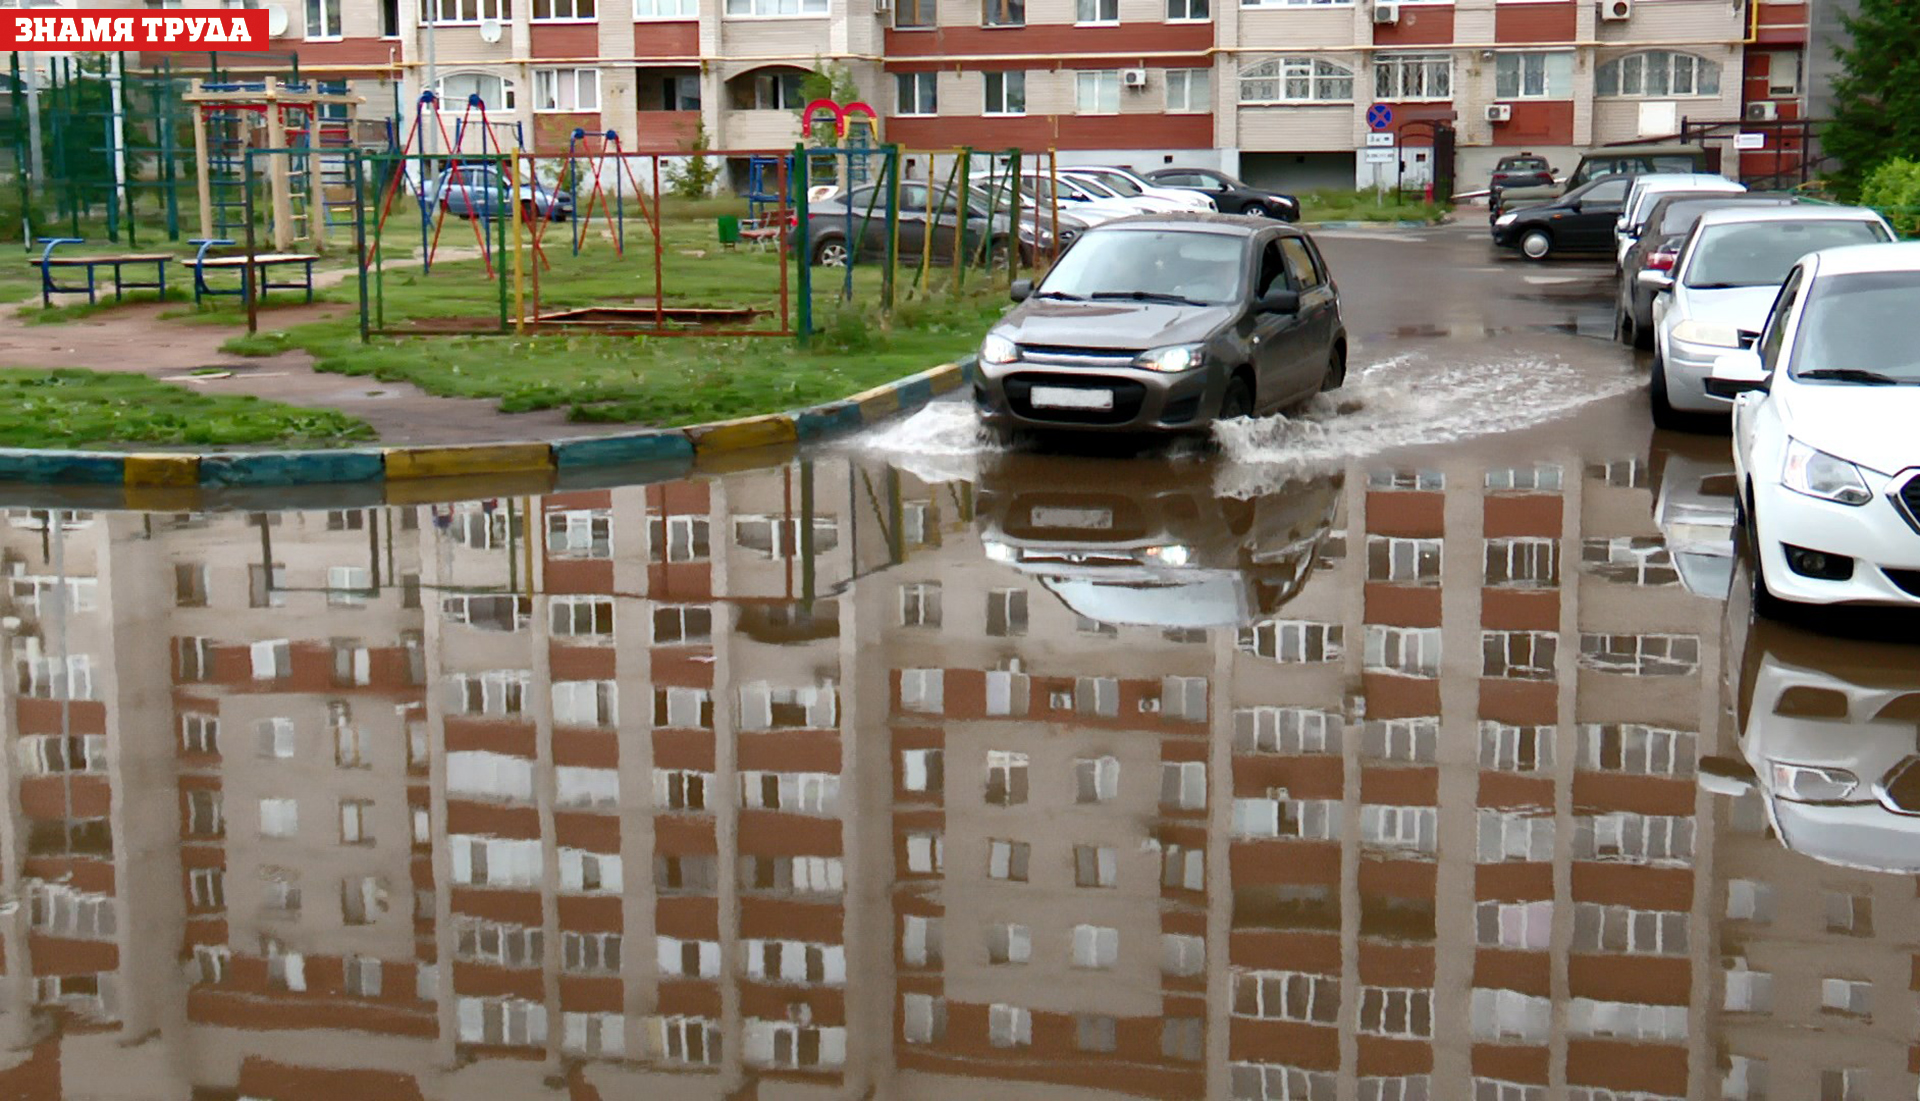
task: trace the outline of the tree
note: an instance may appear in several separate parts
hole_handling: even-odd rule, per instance
[[[673,193],[680,198],[701,199],[709,196],[721,173],[721,169],[705,152],[711,148],[710,139],[702,120],[696,122],[695,134],[689,146],[689,155],[683,164],[668,169],[668,182]]]
[[[803,77],[800,85],[801,97],[795,113],[803,113],[807,104],[823,98],[842,105],[859,99],[862,95],[850,68],[841,62],[824,63],[816,56],[814,68]],[[811,144],[839,145],[833,119],[816,119],[809,136]]]
[[[1852,43],[1836,52],[1843,69],[1833,82],[1834,117],[1820,134],[1824,151],[1841,162],[1834,178],[1843,197],[1857,196],[1866,177],[1881,163],[1895,157],[1920,158],[1920,20],[1915,20],[1912,0],[1858,0],[1856,12],[1841,17]]]

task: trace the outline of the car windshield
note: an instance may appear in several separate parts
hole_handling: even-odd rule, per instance
[[[1688,232],[1706,211],[1713,209],[1750,202],[1754,202],[1760,205],[1785,205],[1786,200],[1748,200],[1731,198],[1725,194],[1709,198],[1673,201],[1668,204],[1660,215],[1658,231],[1661,236],[1683,235]]]
[[[1867,372],[1863,379],[1879,376],[1909,385],[1920,385],[1920,311],[1914,308],[1920,297],[1920,271],[1853,274],[1816,280],[1809,293],[1790,364],[1795,379],[1820,371]]]
[[[1071,184],[1078,188],[1085,193],[1096,198],[1110,198],[1115,197],[1113,191],[1098,181],[1084,176],[1071,177]]]
[[[1037,291],[1037,296],[1074,299],[1107,298],[1177,299],[1196,304],[1221,304],[1234,300],[1241,289],[1246,239],[1236,235],[1180,230],[1139,230],[1092,231],[1082,236],[1058,261]]]
[[[1545,158],[1532,157],[1530,158],[1509,158],[1501,163],[1500,170],[1505,171],[1545,171],[1548,167]]]
[[[1119,174],[1105,171],[1089,173],[1100,184],[1109,190],[1123,196],[1137,196],[1145,193],[1139,187],[1125,177]]]
[[[1778,285],[1801,257],[1822,249],[1883,241],[1887,236],[1876,221],[1825,219],[1804,221],[1764,221],[1710,225],[1701,230],[1684,281],[1688,288],[1705,290]]]

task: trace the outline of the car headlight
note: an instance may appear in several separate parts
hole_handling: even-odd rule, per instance
[[[1167,373],[1177,373],[1194,369],[1202,365],[1204,358],[1201,346],[1197,344],[1183,344],[1152,349],[1141,354],[1135,361],[1134,365],[1143,369]]]
[[[1856,507],[1867,504],[1873,497],[1859,468],[1854,464],[1814,448],[1796,439],[1790,439],[1782,479],[1786,488],[1808,496]]]
[[[1494,224],[1499,227],[1504,227],[1512,224],[1517,218],[1517,212],[1511,212],[1500,215],[1496,220]]]
[[[998,563],[1012,563],[1016,557],[1016,550],[1011,546],[1000,542],[983,540],[982,545],[983,554],[988,560]]]
[[[1149,559],[1161,565],[1172,567],[1185,567],[1191,560],[1192,552],[1189,546],[1178,544],[1146,548],[1143,554]]]
[[[1013,341],[1001,335],[989,333],[983,340],[978,357],[983,362],[997,365],[1015,362],[1019,357],[1019,348]]]
[[[1773,787],[1778,796],[1792,801],[1814,803],[1832,803],[1844,799],[1858,787],[1858,778],[1854,773],[1844,769],[1820,766],[1803,765],[1774,761],[1772,765]]]
[[[1734,326],[1689,320],[1676,324],[1671,335],[1673,339],[1685,343],[1713,347],[1740,348],[1740,331]]]

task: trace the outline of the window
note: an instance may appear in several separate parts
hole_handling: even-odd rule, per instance
[[[297,918],[302,908],[302,897],[300,889],[285,881],[273,881],[265,884],[263,908],[272,912],[267,916],[281,918]]]
[[[534,111],[599,111],[599,69],[534,69]]]
[[[589,595],[565,595],[552,597],[550,605],[550,629],[555,636],[570,637],[589,635],[611,635],[614,630],[615,606],[612,597]]]
[[[1179,977],[1193,977],[1205,973],[1205,938],[1195,935],[1164,933],[1161,935],[1162,953],[1161,971],[1165,975]]]
[[[1439,732],[1439,719],[1436,715],[1385,720],[1367,719],[1362,729],[1362,755],[1370,758],[1415,764],[1425,764],[1434,762]]]
[[[1113,967],[1118,955],[1118,929],[1081,923],[1075,926],[1072,932],[1071,960],[1074,967],[1088,969],[1105,969]]]
[[[1868,1088],[1868,1072],[1864,1069],[1850,1068],[1846,1069],[1825,1069],[1820,1072],[1820,1101],[1866,1101],[1871,1095]]]
[[[916,915],[903,915],[901,930],[901,952],[904,963],[915,967],[938,966],[943,960],[942,927],[940,919]]]
[[[1363,804],[1361,810],[1362,843],[1370,846],[1408,850],[1430,854],[1436,850],[1436,810],[1432,807]]]
[[[1729,881],[1726,917],[1732,920],[1743,920],[1758,923],[1770,923],[1773,917],[1774,903],[1774,887],[1770,884],[1754,880],[1736,879]]]
[[[532,0],[532,19],[536,21],[590,21],[595,19],[595,0]]]
[[[713,729],[713,707],[710,695],[705,689],[685,688],[655,689],[654,727],[670,729]]]
[[[943,837],[939,832],[916,831],[905,834],[906,871],[910,874],[921,875],[941,875],[944,869],[944,846]]]
[[[259,721],[255,727],[259,756],[283,759],[292,758],[295,750],[295,729],[292,719],[284,717],[276,717]]]
[[[1644,910],[1622,905],[1577,903],[1575,909],[1573,950],[1579,952],[1649,955],[1685,955],[1688,951],[1688,912]]]
[[[1114,70],[1076,72],[1075,77],[1075,113],[1085,115],[1119,113],[1120,74]]]
[[[718,886],[716,857],[708,855],[656,856],[654,884],[657,891],[672,893],[692,893],[711,894]]]
[[[1262,797],[1238,798],[1234,801],[1232,827],[1233,835],[1240,838],[1269,839],[1333,840],[1337,838],[1340,818],[1340,801],[1322,799],[1300,800],[1287,798],[1283,792]]]
[[[1017,27],[1025,25],[1025,0],[983,0],[983,25],[993,27]]]
[[[617,684],[610,680],[594,681],[559,681],[552,684],[552,707],[554,725],[564,727],[610,727],[618,724]]]
[[[183,682],[203,681],[210,678],[213,672],[214,650],[212,640],[204,637],[184,637],[176,639],[176,679]]]
[[[1554,763],[1554,728],[1550,726],[1523,726],[1507,724],[1491,720],[1482,720],[1479,725],[1480,745],[1480,766],[1484,769],[1519,772],[1551,771]]]
[[[1207,787],[1206,766],[1204,762],[1168,762],[1162,762],[1162,770],[1160,799],[1162,806],[1188,810],[1204,809],[1206,805]]]
[[[1430,1038],[1432,1034],[1431,990],[1422,988],[1416,989],[1379,987],[1363,987],[1361,991],[1358,1030],[1364,1034],[1418,1038]]]
[[[1299,1101],[1303,1100],[1337,1097],[1339,1074],[1327,1071],[1310,1071],[1297,1067],[1279,1064],[1236,1062],[1229,1066],[1232,1101]]]
[[[1162,712],[1167,718],[1193,722],[1205,722],[1208,716],[1207,701],[1208,681],[1202,677],[1169,676],[1162,678],[1160,703]]]
[[[189,871],[190,902],[195,910],[224,909],[224,873],[221,869],[197,868]]]
[[[560,868],[560,886],[563,891],[618,894],[622,891],[622,861],[620,855],[594,853],[583,850],[562,847],[558,852]]]
[[[940,582],[916,582],[903,584],[899,587],[902,626],[938,628],[942,624],[941,586]]]
[[[516,998],[490,999],[460,997],[457,1001],[457,1016],[460,1042],[473,1044],[524,1046],[540,1046],[545,1044],[547,1036],[546,1008],[538,1002]]]
[[[1514,1041],[1533,1044],[1544,1044],[1548,1038],[1554,1003],[1550,998],[1525,994],[1512,990],[1475,987],[1471,992],[1470,1011],[1472,1031],[1476,1039],[1490,1041]],[[1489,1096],[1477,1079],[1476,1099],[1495,1095],[1506,1100],[1510,1095],[1502,1093]],[[1536,1101],[1546,1101],[1543,1090]]]
[[[369,570],[365,567],[335,566],[328,569],[327,586],[327,604],[334,607],[351,607],[364,605],[374,590]]]
[[[1080,24],[1118,23],[1118,0],[1075,0],[1076,22]]]
[[[1591,538],[1582,541],[1582,563],[1585,570],[1609,582],[1645,587],[1677,585],[1679,576],[1665,543],[1660,537],[1623,537]]]
[[[1535,951],[1547,950],[1550,946],[1553,909],[1552,901],[1513,902],[1483,901],[1475,904],[1476,942],[1479,947]]]
[[[1588,669],[1646,677],[1690,675],[1698,670],[1700,654],[1699,640],[1696,636],[1655,634],[1637,635],[1617,635],[1581,633],[1581,664]]]
[[[1282,663],[1314,663],[1340,660],[1343,655],[1343,625],[1298,621],[1269,620],[1240,629],[1237,644],[1241,651]]]
[[[1768,1069],[1766,1060],[1762,1058],[1730,1054],[1728,1068],[1722,1079],[1721,1096],[1727,1101],[1764,1101],[1768,1095]]]
[[[1079,1050],[1104,1053],[1116,1051],[1117,1046],[1117,1022],[1112,1016],[1080,1014],[1076,1016],[1076,1045]]]
[[[1451,57],[1443,54],[1388,54],[1375,57],[1374,65],[1375,101],[1414,100],[1443,100],[1451,98]]]
[[[649,1054],[652,1058],[668,1063],[688,1065],[717,1065],[721,1056],[721,1030],[717,1022],[702,1017],[647,1017],[643,1022]]]
[[[610,807],[619,804],[619,774],[617,769],[561,765],[554,768],[556,805],[563,807]]]
[[[1167,0],[1166,19],[1170,22],[1193,21],[1205,21],[1210,19],[1210,0]]]
[[[823,16],[828,14],[828,0],[726,0],[726,15],[733,16],[772,17],[777,16]]]
[[[226,981],[232,951],[226,946],[194,945],[193,958],[193,982],[217,985]]]
[[[1545,863],[1553,859],[1555,821],[1549,814],[1481,809],[1478,813],[1478,859],[1479,863],[1520,862]]]
[[[844,890],[844,865],[840,857],[804,856],[786,857],[744,856],[739,860],[741,885],[748,890],[781,894],[800,894],[838,895]]]
[[[1369,535],[1368,540],[1368,581],[1410,584],[1439,584],[1442,564],[1442,539],[1388,537]]]
[[[710,523],[707,517],[686,515],[664,516],[655,515],[648,518],[649,546],[649,561],[656,563],[682,563],[707,561],[710,557]]]
[[[1118,695],[1119,683],[1117,678],[1083,676],[1076,678],[1075,694],[1075,709],[1082,714],[1094,715],[1102,717],[1116,717],[1118,713]]]
[[[547,513],[547,552],[551,557],[570,558],[603,559],[612,557],[612,511],[603,509],[553,510]],[[590,9],[594,0],[583,0]]]
[[[806,534],[802,519],[763,515],[746,515],[735,519],[735,541],[738,546],[756,551],[769,559],[789,559],[799,556],[808,549],[802,542]],[[838,545],[839,531],[837,518],[817,516],[812,521],[812,554],[833,550]],[[797,73],[781,75],[781,88],[785,87],[786,75],[794,79],[793,97],[797,100],[801,94],[798,85],[803,76]],[[800,102],[785,104],[791,108],[800,107]],[[785,98],[788,93],[782,90],[778,97]]]
[[[707,645],[712,643],[713,614],[710,605],[657,605],[653,614],[653,646],[684,645]],[[607,612],[611,623],[611,605]]]
[[[1365,628],[1365,663],[1368,671],[1422,678],[1438,677],[1441,654],[1442,633],[1439,628],[1410,628],[1368,624]]]
[[[1118,633],[1118,627],[1076,613],[1076,632],[1081,634],[1094,635],[1105,637],[1116,637]]]
[[[1797,50],[1775,50],[1766,54],[1768,65],[1768,96],[1789,97],[1800,95],[1802,53]]]
[[[1653,50],[1630,54],[1600,63],[1596,68],[1595,95],[1603,96],[1666,98],[1686,96],[1718,96],[1720,89],[1720,65],[1695,55],[1661,50]]]
[[[1205,890],[1205,851],[1200,848],[1169,844],[1162,847],[1161,886],[1165,889],[1182,889],[1195,892]],[[1107,853],[1113,850],[1100,850]]]
[[[291,798],[262,798],[259,802],[260,835],[264,837],[283,838],[295,836],[298,829],[298,801]]]
[[[1576,817],[1573,851],[1575,859],[1658,865],[1688,865],[1692,861],[1694,825],[1692,817],[1642,815],[1628,812]]]
[[[936,0],[900,0],[896,7],[893,22],[894,29],[933,28],[936,22]]]
[[[512,632],[525,629],[531,621],[532,602],[530,597],[499,594],[458,594],[443,598],[441,602],[442,615],[446,619],[482,630]]]
[[[30,575],[21,573],[10,576],[10,590],[17,609],[29,611],[37,617],[47,618],[63,599],[69,613],[92,612],[97,606],[98,581],[94,578],[80,578],[45,575]],[[176,593],[192,599],[198,593],[199,606],[204,606],[206,585],[203,566],[176,566]]]
[[[659,936],[655,938],[657,965],[662,975],[691,978],[715,978],[720,972],[720,947],[719,942]],[[612,967],[606,967],[604,949],[609,947],[595,938],[566,932],[563,936],[563,953],[570,937],[578,955],[571,957],[568,970],[618,970],[618,938],[614,938]]]
[[[208,601],[209,571],[205,564],[175,564],[175,599],[177,607],[205,607]],[[15,579],[14,590],[18,601],[21,587],[20,580]],[[31,601],[37,612],[39,602],[36,594]]]
[[[30,923],[34,930],[54,936],[87,939],[106,939],[115,936],[117,922],[114,898],[110,895],[85,893],[64,885],[29,881]]]
[[[1107,756],[1099,758],[1081,758],[1074,762],[1076,793],[1076,802],[1082,804],[1109,802],[1116,797],[1119,763],[1115,757]]]
[[[188,714],[181,717],[182,744],[185,752],[196,754],[219,754],[219,721],[216,716],[200,714]]]
[[[986,802],[992,805],[1007,806],[1027,803],[1029,785],[1028,770],[1029,760],[1027,754],[1002,751],[988,751],[987,758]]]
[[[906,1043],[915,1044],[935,1043],[944,1039],[946,1016],[944,999],[925,994],[906,993],[902,995],[902,1038]]]
[[[1075,883],[1077,887],[1110,888],[1115,885],[1117,874],[1117,850],[1112,847],[1078,844],[1073,847],[1075,871]]]
[[[1567,1005],[1568,1028],[1572,1035],[1672,1041],[1684,1040],[1687,1036],[1689,1007],[1684,1005],[1658,1005],[1604,1001],[1575,997]]]
[[[903,791],[937,793],[942,791],[944,786],[943,753],[940,749],[901,750],[901,782]]]
[[[804,687],[778,687],[760,683],[746,684],[740,690],[740,726],[748,730],[789,729],[803,730],[833,730],[837,725],[837,692],[832,682],[821,685]]]
[[[1489,492],[1500,493],[1523,492],[1561,492],[1564,474],[1558,465],[1539,464],[1529,468],[1507,468],[1487,471],[1485,478],[1485,487]]]
[[[449,795],[458,798],[502,799],[528,801],[532,798],[535,761],[509,754],[475,750],[458,750],[446,754],[446,784]]]
[[[31,735],[22,737],[18,744],[19,759],[24,770],[31,775],[62,775],[74,772],[101,772],[107,768],[107,735]]]
[[[938,114],[937,73],[932,71],[919,72],[896,73],[896,114],[903,116],[929,116]]]
[[[1340,983],[1338,977],[1289,971],[1238,971],[1233,974],[1232,1012],[1235,1016],[1333,1025],[1337,1023],[1340,1010]]]
[[[1027,842],[994,839],[989,841],[989,851],[988,872],[989,878],[1017,882],[1028,882],[1030,847]]]
[[[1828,890],[1825,894],[1826,926],[1827,932],[1859,937],[1873,937],[1872,898],[1866,895],[1854,895]]]
[[[1263,706],[1235,710],[1235,751],[1241,753],[1267,753],[1289,755],[1329,753],[1339,751],[1343,722],[1335,713],[1305,708]]]
[[[91,655],[75,654],[64,657],[40,655],[38,638],[15,639],[15,646],[19,661],[19,693],[32,698],[60,700],[90,700],[95,698]]]
[[[1495,59],[1495,96],[1499,99],[1567,99],[1572,97],[1573,53],[1565,51],[1500,52]]]
[[[455,937],[455,959],[512,968],[540,967],[543,963],[543,931],[539,928],[502,923],[456,914],[453,918]]]
[[[1358,1079],[1358,1101],[1427,1101],[1431,1096],[1431,1077],[1425,1074],[1392,1076],[1367,1076]]]
[[[1023,965],[1029,962],[1031,957],[1031,931],[1026,925],[1006,923],[994,923],[987,926],[985,932],[988,962],[993,965]]]
[[[499,717],[523,714],[526,693],[531,680],[531,672],[526,670],[496,670],[483,673],[467,673],[457,674],[448,679],[449,709],[454,714],[481,715]]]
[[[1635,723],[1611,723],[1607,724],[1583,724],[1579,729],[1579,749],[1578,768],[1641,775],[1690,778],[1695,774],[1697,759],[1697,737],[1694,732],[1674,730]]]
[[[1485,545],[1485,585],[1494,588],[1552,588],[1559,586],[1560,546],[1558,540],[1534,537],[1490,538]]]
[[[1004,1004],[995,1003],[990,1006],[989,1021],[989,1039],[993,1047],[1003,1048],[1031,1046],[1032,1041],[1032,1024],[1030,1010]]]
[[[944,710],[943,693],[943,669],[902,669],[900,673],[900,702],[903,710],[914,712],[938,714]]]
[[[343,799],[339,803],[340,841],[344,844],[373,844],[370,821],[373,804],[372,800],[358,799]]]
[[[523,888],[537,885],[542,875],[543,859],[541,842],[537,840],[506,839],[456,834],[448,837],[452,882],[463,885]]]
[[[695,19],[698,15],[698,0],[634,0],[635,19]],[[693,83],[694,102],[690,106],[683,98],[678,109],[697,109],[698,78]]]
[[[372,924],[379,913],[385,910],[386,891],[378,879],[371,876],[359,876],[343,878],[341,886],[342,920],[344,925],[355,926]]]
[[[618,1058],[624,1054],[626,1018],[620,1013],[567,1011],[562,1014],[563,1032],[561,1046],[563,1051],[592,1057]]]
[[[846,961],[844,945],[785,940],[749,939],[744,942],[748,976],[760,981],[801,985],[842,986],[846,980]]]
[[[475,23],[486,20],[510,21],[512,17],[511,0],[423,0],[421,7],[421,22],[445,23]]]
[[[1483,636],[1483,677],[1523,680],[1552,680],[1555,675],[1558,635],[1542,631],[1484,631]]]
[[[1026,715],[1031,694],[1030,678],[1025,674],[1009,669],[987,670],[986,677],[986,715],[994,716]]]

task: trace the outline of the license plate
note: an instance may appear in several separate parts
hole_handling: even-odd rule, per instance
[[[1030,392],[1030,403],[1037,408],[1073,409],[1078,410],[1111,410],[1114,406],[1114,396],[1111,390],[1036,386]]]
[[[1110,530],[1113,526],[1113,514],[1111,509],[1097,508],[1073,508],[1036,506],[1030,510],[1030,522],[1033,527],[1044,528],[1066,528],[1082,530]]]

